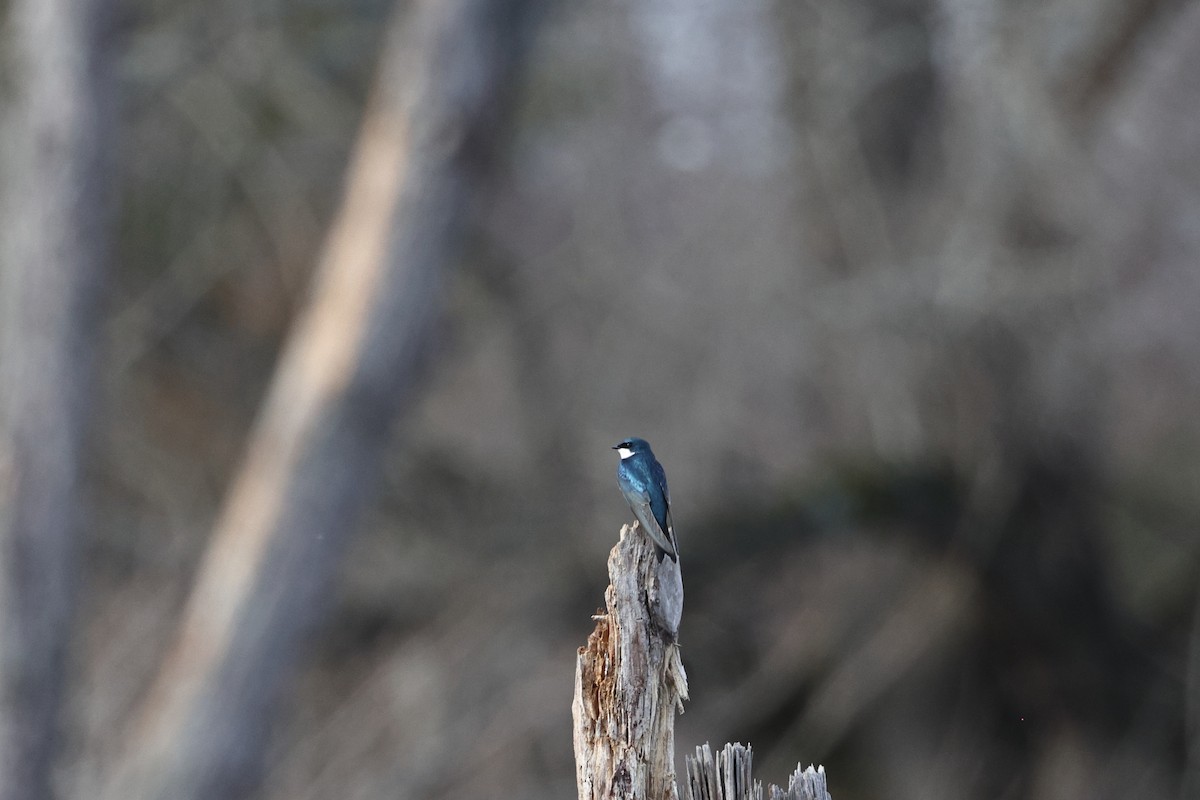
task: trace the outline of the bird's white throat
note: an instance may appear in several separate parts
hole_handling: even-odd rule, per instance
[[[629,458],[633,455],[633,451],[628,448],[618,448],[618,454],[622,460]]]

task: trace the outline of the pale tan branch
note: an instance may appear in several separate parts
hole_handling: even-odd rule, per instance
[[[532,4],[527,0],[421,0],[390,35],[351,164],[345,196],[319,262],[311,300],[289,338],[188,603],[177,640],[143,704],[124,759],[106,789],[106,798],[235,798],[247,795],[258,780],[274,704],[299,655],[305,635],[327,606],[331,576],[367,498],[392,421],[416,391],[422,358],[438,312],[445,268],[460,252],[463,222],[507,99]]]

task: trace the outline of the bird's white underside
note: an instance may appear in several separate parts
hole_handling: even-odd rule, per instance
[[[618,454],[622,460],[629,458],[633,455],[633,451],[628,448],[618,448]]]

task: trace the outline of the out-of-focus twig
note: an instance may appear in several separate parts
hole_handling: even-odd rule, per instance
[[[109,5],[105,0],[18,0],[11,5],[13,107],[6,121],[3,250],[0,272],[3,323],[0,422],[0,799],[23,800],[51,797],[51,769],[58,746],[58,722],[77,579],[77,529],[82,520],[80,480],[86,424],[90,414],[94,347],[109,228],[107,109],[112,106],[102,36]]]
[[[415,391],[421,357],[437,313],[444,269],[457,254],[463,221],[484,155],[505,105],[533,4],[530,0],[418,1],[409,17],[391,33],[357,145],[343,205],[327,239],[311,300],[289,340],[185,612],[179,637],[142,706],[126,755],[106,789],[107,798],[236,798],[252,790],[260,771],[272,707],[300,649],[302,636],[325,608],[330,577],[371,487],[390,421]]]

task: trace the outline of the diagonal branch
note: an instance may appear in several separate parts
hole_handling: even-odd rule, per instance
[[[325,608],[331,576],[368,495],[391,421],[415,392],[422,355],[437,314],[445,267],[456,255],[470,194],[478,186],[480,159],[504,109],[532,3],[528,0],[421,0],[403,26],[395,25],[360,133],[344,199],[318,267],[312,299],[288,341],[251,440],[246,458],[218,521],[213,542],[202,565],[176,643],[144,703],[125,759],[104,795],[109,798],[232,798],[247,795],[258,779],[274,702],[294,665],[304,635]]]

